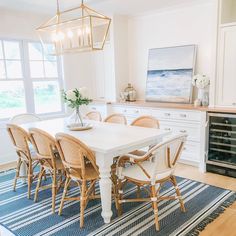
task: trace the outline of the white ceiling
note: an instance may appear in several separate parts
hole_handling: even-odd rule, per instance
[[[85,4],[86,4],[97,9],[97,10],[104,11],[104,13],[113,13],[129,15],[135,15],[144,14],[145,12],[152,11],[165,8],[173,7],[184,4],[190,4],[194,2],[198,2],[200,0],[84,0]],[[49,14],[54,14],[56,9],[56,0],[0,0],[0,8],[5,8],[17,10],[36,12],[40,13]],[[81,1],[79,0],[59,0],[60,5],[61,9],[67,9],[71,7],[78,6]]]

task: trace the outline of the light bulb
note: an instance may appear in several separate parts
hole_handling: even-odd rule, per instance
[[[73,33],[72,31],[68,31],[67,34],[68,38],[72,38],[74,34]]]

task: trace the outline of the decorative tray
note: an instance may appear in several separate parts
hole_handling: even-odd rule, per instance
[[[82,131],[91,129],[94,127],[90,124],[88,123],[84,123],[86,124],[83,124],[83,126],[80,124],[71,124],[66,126],[69,128],[69,130],[74,131]]]

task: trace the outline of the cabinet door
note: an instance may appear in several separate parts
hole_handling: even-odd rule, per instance
[[[94,88],[94,98],[100,100],[104,100],[105,98],[105,68],[104,59],[104,55],[103,51],[95,51],[97,52],[93,52],[94,68],[95,68],[94,73],[94,77],[95,79],[93,84]]]
[[[234,27],[226,27],[221,29],[220,40],[219,56],[218,67],[219,68],[218,75],[218,94],[217,98],[218,98],[217,104],[223,106],[236,106],[236,50],[236,26],[232,26]]]

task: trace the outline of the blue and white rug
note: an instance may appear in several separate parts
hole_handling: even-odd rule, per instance
[[[90,201],[85,212],[85,225],[83,229],[79,228],[80,212],[80,207],[78,202],[66,202],[63,211],[63,215],[59,216],[51,213],[51,192],[48,190],[39,192],[39,200],[37,204],[32,201],[27,199],[27,185],[18,182],[16,192],[12,191],[14,171],[10,171],[0,175],[0,229],[7,231],[20,236],[47,236],[51,235],[64,236],[72,236],[95,235],[99,236],[108,235],[121,235],[125,236],[132,235],[160,235],[164,236],[171,235],[189,235],[194,236],[204,229],[207,224],[211,222],[231,204],[236,200],[236,194],[231,191],[215,187],[187,179],[177,178],[180,189],[186,206],[187,212],[183,214],[180,210],[178,201],[163,201],[159,203],[160,232],[156,232],[154,225],[154,216],[150,203],[127,203],[123,205],[124,213],[121,217],[118,217],[113,202],[113,218],[110,224],[104,225],[101,215],[101,205],[100,200]],[[166,184],[162,189],[161,194],[170,195],[175,192],[171,184]],[[136,193],[136,188],[133,186],[128,186],[126,193],[126,197],[133,197]],[[70,196],[76,196],[80,194],[78,188],[71,188],[69,191]],[[62,193],[61,191],[57,196],[56,201],[56,211],[58,211]],[[32,194],[33,195],[36,183],[33,184]],[[0,235],[9,235],[3,233]],[[97,185],[97,192],[99,190]]]

